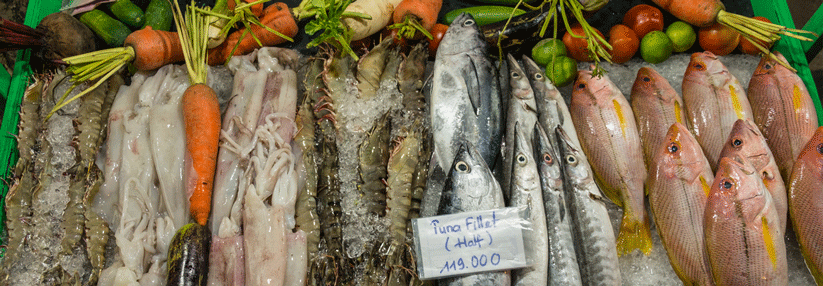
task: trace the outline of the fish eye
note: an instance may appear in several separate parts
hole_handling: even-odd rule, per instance
[[[820,154],[823,154],[823,143],[819,144],[818,143],[817,149]]]
[[[550,154],[546,153],[542,155],[542,157],[545,163],[552,164],[553,162],[553,158]]]
[[[704,70],[705,68],[705,66],[703,64],[699,63],[695,63],[694,66],[695,69],[700,70]]]
[[[577,87],[578,89],[582,89],[586,88],[586,84],[584,83],[580,83]]]
[[[677,153],[679,151],[679,147],[677,143],[671,143],[668,147],[668,151],[671,153]]]
[[[764,65],[764,69],[771,69],[771,65],[767,63],[767,64]]]
[[[648,77],[644,77],[641,79],[645,82],[649,82],[652,80]]]
[[[733,186],[733,184],[732,183],[728,181],[723,181],[725,182],[721,182],[720,187],[727,189],[731,189]]]
[[[534,78],[537,80],[542,80],[543,78],[543,76],[539,73],[535,73]]]
[[[741,139],[734,139],[732,143],[732,144],[734,147],[738,147],[742,145],[743,143]]]
[[[476,21],[470,19],[468,20],[467,20],[463,22],[463,26],[469,26],[474,24],[475,22]]]
[[[569,154],[566,158],[566,162],[570,164],[572,164],[576,163],[576,158],[574,156],[570,155]]]
[[[469,167],[467,163],[460,161],[462,162],[457,162],[455,166],[455,170],[465,173],[469,171],[470,168]]]
[[[516,159],[518,163],[522,164],[526,163],[527,159],[526,158],[523,154],[518,154],[518,155]]]
[[[518,72],[512,72],[511,75],[513,78],[519,78],[520,76]]]

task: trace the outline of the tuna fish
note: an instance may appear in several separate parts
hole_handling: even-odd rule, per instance
[[[768,57],[763,57],[753,75],[749,84],[748,91],[749,100],[752,104],[754,121],[762,132],[774,155],[783,178],[788,179],[794,163],[806,143],[812,136],[818,126],[818,120],[814,104],[804,83],[796,74]],[[778,52],[774,53],[779,58],[785,62],[785,58]]]
[[[631,105],[635,116],[647,166],[652,164],[652,159],[666,138],[669,127],[676,123],[687,124],[682,97],[671,87],[668,81],[653,69],[648,67],[642,67],[638,72],[631,93]],[[654,170],[650,169],[650,173]]]
[[[783,180],[771,151],[768,146],[765,139],[753,122],[745,120],[737,120],[734,124],[730,135],[722,150],[720,157],[728,157],[732,158],[738,156],[751,162],[754,167],[757,171],[766,187],[769,191],[775,204],[780,221],[781,231],[785,232],[788,206],[786,188]]]
[[[638,248],[647,255],[651,252],[652,244],[648,218],[644,204],[644,184],[647,174],[635,118],[627,100],[615,85],[607,76],[593,77],[591,71],[580,71],[577,80],[574,84],[570,112],[584,151],[593,170],[600,188],[614,203],[623,208],[624,212],[619,234],[617,240],[617,249],[619,254],[626,254]]]
[[[770,195],[754,167],[747,159],[723,157],[720,161],[708,199],[704,216],[704,237],[715,285],[788,285],[786,249],[776,209]]]
[[[486,210],[504,208],[504,203],[502,190],[479,152],[467,141],[458,146],[458,150],[449,171],[445,188],[442,194],[440,206],[437,214],[453,214],[463,212]],[[510,277],[508,272],[487,272],[440,280],[440,285],[456,286],[461,285],[485,285],[492,286],[510,284]]]
[[[650,175],[647,185],[651,210],[655,217],[655,224],[669,258],[672,268],[685,285],[712,285],[711,271],[705,251],[703,233],[703,216],[713,177],[711,168],[695,138],[690,134],[686,126],[680,123],[674,123],[658,146],[649,166]]]
[[[461,140],[467,141],[477,148],[483,159],[490,168],[494,168],[499,153],[502,136],[500,92],[496,70],[486,53],[487,45],[476,23],[469,14],[462,14],[453,21],[439,46],[432,76],[432,85],[430,95],[430,117],[434,146],[434,152],[430,178],[427,182],[427,190],[421,212],[422,216],[431,216],[437,208],[436,204],[442,191],[446,172],[451,166]]]
[[[789,210],[794,230],[807,266],[818,285],[823,284],[823,240],[819,238],[823,237],[823,205],[819,202],[823,201],[823,151],[823,127],[819,127],[800,154],[794,165],[790,180],[788,197],[789,203]]]
[[[571,231],[572,225],[566,198],[564,184],[562,160],[559,154],[558,145],[553,145],[543,127],[539,123],[534,126],[534,159],[537,163],[541,186],[547,227],[551,230],[548,234],[548,262],[550,266],[548,274],[548,285],[582,285]]]
[[[556,131],[557,137],[560,143],[565,177],[565,188],[568,199],[569,212],[572,219],[572,231],[575,242],[575,252],[583,285],[618,285],[622,283],[616,248],[615,236],[606,207],[606,201],[594,180],[594,174],[589,164],[581,155],[582,151],[576,146],[572,145],[571,140],[559,126]]]
[[[682,86],[682,94],[692,133],[700,144],[711,166],[716,169],[722,147],[731,131],[732,126],[737,119],[745,119],[752,120],[752,111],[744,89],[739,82],[717,58],[713,53],[707,51],[705,52],[692,54],[690,63],[684,75]]]

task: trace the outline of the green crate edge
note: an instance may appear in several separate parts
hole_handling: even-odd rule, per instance
[[[22,97],[31,73],[29,61],[31,51],[28,49],[18,52],[14,68],[14,72],[8,85],[8,91],[5,95],[6,99],[5,109],[0,127],[0,133],[4,134],[0,138],[0,158],[8,158],[0,162],[0,176],[3,180],[0,184],[0,228],[0,245],[6,245],[6,238],[5,197],[8,191],[10,181],[8,179],[11,168],[17,160],[16,144],[17,124],[19,120],[19,109]],[[28,2],[24,24],[35,28],[44,17],[60,9],[62,2],[58,0],[33,0]],[[5,248],[1,248],[0,255],[5,256]]]

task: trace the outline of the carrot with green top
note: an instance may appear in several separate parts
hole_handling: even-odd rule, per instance
[[[438,15],[442,6],[442,0],[403,0],[395,9],[393,13],[392,19],[395,24],[389,27],[399,29],[398,35],[410,39],[419,38],[422,34],[431,40],[432,36],[428,31],[436,24]]]
[[[246,54],[262,46],[272,46],[289,41],[298,33],[298,26],[287,5],[281,2],[277,2],[269,6],[263,11],[263,15],[260,19],[261,25],[253,25],[250,29],[242,28],[230,34],[226,40],[220,45],[213,49],[209,50],[208,64],[212,65],[218,65],[227,62],[231,56]]]

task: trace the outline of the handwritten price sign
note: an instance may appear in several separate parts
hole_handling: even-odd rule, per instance
[[[413,223],[419,271],[420,279],[428,279],[482,272],[518,268],[527,266],[522,237],[523,221],[517,208],[501,209],[463,213],[415,219]]]

